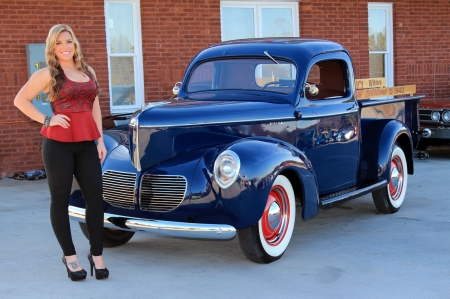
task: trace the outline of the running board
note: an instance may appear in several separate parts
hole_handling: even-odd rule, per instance
[[[387,180],[383,180],[373,184],[365,187],[350,191],[346,193],[339,192],[338,195],[328,198],[330,195],[324,196],[328,199],[320,199],[322,209],[328,209],[335,206],[342,204],[352,199],[356,198],[384,187],[388,184]]]

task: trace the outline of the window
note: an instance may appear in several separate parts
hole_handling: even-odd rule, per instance
[[[393,55],[393,31],[392,4],[388,3],[369,3],[368,6],[369,41],[369,73],[370,78],[376,78],[385,77],[387,86],[394,86]]]
[[[106,31],[108,60],[110,91],[110,105],[112,113],[132,112],[144,104],[143,71],[141,36],[140,11],[139,0],[105,0]]]
[[[213,90],[252,90],[273,92],[285,94],[289,94],[295,89],[296,69],[292,63],[285,61],[279,60],[277,64],[269,59],[259,59],[243,58],[241,59],[225,59],[205,62],[196,67],[193,71],[188,81],[186,90],[189,92],[195,92]]]
[[[221,19],[222,41],[238,39],[261,37],[292,37],[299,36],[299,15],[298,2],[276,2],[254,1],[221,1]]]
[[[317,95],[310,94],[309,85],[305,89],[306,98],[310,100],[327,99],[331,99],[340,98],[346,96],[347,90],[346,74],[347,66],[344,61],[336,60],[327,60],[318,62],[312,66],[308,75],[307,83],[311,86],[317,87],[319,91]]]

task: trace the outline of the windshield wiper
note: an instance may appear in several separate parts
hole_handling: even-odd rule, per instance
[[[277,64],[280,64],[266,51],[264,51],[265,56],[266,55],[273,61]]]

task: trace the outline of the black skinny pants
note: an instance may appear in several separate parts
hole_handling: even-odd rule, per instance
[[[51,223],[55,234],[65,256],[77,254],[72,240],[68,213],[69,197],[71,190],[73,177],[74,175],[83,193],[86,203],[86,223],[90,238],[90,252],[96,256],[102,255],[103,245],[103,213],[102,180],[101,167],[95,142],[93,141],[71,142],[61,142],[46,138],[44,138],[42,149],[43,160],[48,180],[51,198],[50,213]]]

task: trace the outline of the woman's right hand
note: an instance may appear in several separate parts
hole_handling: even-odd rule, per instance
[[[55,114],[57,115],[53,115],[50,121],[50,126],[56,126],[58,125],[62,127],[67,129],[70,125],[70,118],[67,116],[63,114]]]

